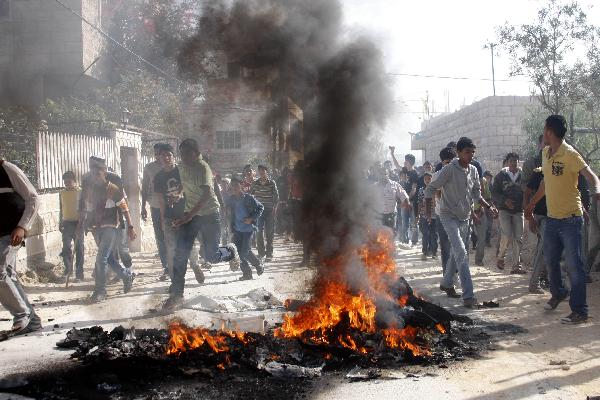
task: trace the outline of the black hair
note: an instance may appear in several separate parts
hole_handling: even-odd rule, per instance
[[[432,174],[428,172],[425,172],[423,175],[423,177],[430,176],[428,177],[432,177]]]
[[[414,166],[416,162],[416,159],[414,155],[412,154],[406,154],[404,158],[406,162],[407,161],[411,163],[411,165],[413,165]]]
[[[484,178],[486,176],[488,176],[493,177],[493,173],[492,175],[491,171],[487,170],[483,173]]]
[[[455,150],[454,149],[450,147],[445,147],[447,148],[442,149],[439,154],[441,162],[442,161],[455,159],[457,155]]]
[[[239,178],[231,176],[233,177],[230,180],[230,184],[232,184],[236,183],[241,185],[242,182]]]
[[[476,146],[470,138],[466,137],[461,137],[458,141],[456,145],[457,151],[459,152],[467,148],[471,148],[475,149],[477,147]]]
[[[453,141],[452,141],[448,143],[446,147],[448,147],[454,149],[457,147],[457,142]]]
[[[423,164],[423,166],[428,165],[432,166],[431,165],[433,164],[429,161],[425,161]]]
[[[538,144],[541,144],[543,142],[543,138],[544,136],[542,133],[540,136],[539,134],[538,140]]]
[[[165,143],[155,143],[153,146],[154,151],[160,150],[161,148]]]
[[[550,115],[545,121],[545,127],[553,132],[558,138],[563,139],[567,131],[567,126],[566,119],[561,115]]]
[[[174,149],[172,145],[167,143],[163,143],[161,144],[160,145],[158,149],[159,153],[168,152],[174,153]]]
[[[505,162],[506,162],[511,159],[514,159],[519,160],[519,156],[518,154],[513,152],[509,152],[506,156],[505,158]]]
[[[74,172],[72,171],[65,171],[67,172],[63,173],[62,178],[63,180],[70,179],[76,181],[76,176]]]
[[[243,168],[243,172],[246,172],[251,170],[252,168],[251,164],[246,164]]]
[[[179,149],[181,150],[185,148],[186,148],[193,151],[198,154],[200,154],[199,144],[198,143],[195,139],[191,138],[185,138],[179,145]]]
[[[266,172],[270,172],[269,171],[268,167],[267,167],[263,165],[258,165],[257,169],[260,170],[265,170]]]

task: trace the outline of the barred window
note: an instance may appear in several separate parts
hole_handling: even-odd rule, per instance
[[[216,131],[216,146],[218,150],[222,150],[241,149],[241,131]]]

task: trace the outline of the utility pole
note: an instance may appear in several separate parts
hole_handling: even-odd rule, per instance
[[[491,60],[492,72],[493,92],[493,96],[496,96],[495,79],[494,57],[494,46],[496,46],[492,43],[489,44],[489,45],[491,52]]]

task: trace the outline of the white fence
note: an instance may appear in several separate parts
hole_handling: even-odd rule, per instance
[[[138,176],[142,176],[143,167],[147,162],[152,161],[141,153],[141,136],[136,132],[117,130],[109,137],[92,136],[52,132],[39,132],[36,143],[38,189],[55,189],[63,186],[62,174],[69,170],[75,173],[80,182],[81,177],[88,169],[88,160],[90,156],[97,156],[105,159],[108,166],[118,174],[121,174],[121,147],[128,147],[138,149]]]

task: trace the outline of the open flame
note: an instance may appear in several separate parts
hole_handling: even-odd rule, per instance
[[[286,314],[281,327],[274,332],[275,337],[286,338],[297,338],[308,344],[327,346],[340,346],[358,353],[366,354],[374,350],[373,338],[380,337],[380,343],[390,348],[409,351],[416,356],[430,355],[429,349],[419,345],[418,336],[423,328],[404,326],[402,319],[389,321],[385,321],[385,326],[378,326],[377,313],[377,304],[395,304],[401,308],[406,306],[409,296],[394,290],[394,284],[399,281],[393,256],[395,249],[393,238],[384,230],[371,235],[367,243],[343,255],[338,255],[325,261],[316,280],[312,298],[298,308],[298,312],[294,314]],[[167,355],[178,355],[186,351],[203,347],[214,353],[228,353],[232,343],[247,344],[249,339],[244,333],[224,330],[212,332],[204,328],[190,328],[178,321],[174,321],[169,324],[170,338],[166,351]],[[362,279],[358,282],[350,282],[348,277],[353,276],[347,269],[351,266],[360,268]],[[222,369],[229,365],[229,356],[225,354],[224,361],[217,366]],[[446,328],[440,324],[434,325],[438,332],[445,333]],[[324,358],[331,358],[331,354],[324,348]]]
[[[403,295],[398,298],[392,293],[392,283],[398,281],[393,256],[395,249],[393,239],[387,232],[381,231],[371,236],[370,240],[355,251],[325,261],[325,266],[315,285],[315,295],[293,315],[285,315],[282,327],[275,332],[276,337],[299,338],[309,343],[330,345],[335,344],[360,353],[367,353],[371,350],[368,346],[358,343],[357,335],[352,334],[353,330],[373,335],[378,331],[376,317],[376,305],[377,299],[398,303],[401,308],[405,306],[409,296]],[[380,330],[386,346],[410,351],[415,355],[428,355],[429,351],[414,343],[420,328],[391,326]],[[366,281],[358,288],[353,288],[347,278],[346,267],[357,259],[365,272]],[[341,324],[348,324],[340,333],[336,334]]]

